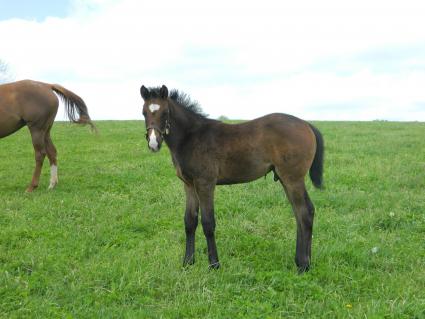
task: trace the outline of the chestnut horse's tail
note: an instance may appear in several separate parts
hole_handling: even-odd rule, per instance
[[[57,84],[52,84],[51,89],[55,92],[61,97],[63,101],[65,106],[65,110],[68,117],[71,122],[79,124],[84,124],[82,125],[88,124],[91,126],[92,130],[96,131],[96,128],[92,122],[88,113],[88,110],[86,105],[82,98],[72,92]],[[76,114],[76,113],[78,113],[78,120]]]
[[[315,127],[313,125],[309,124],[315,136],[316,140],[316,152],[311,166],[309,171],[310,175],[313,185],[317,188],[323,188],[323,173],[324,151],[324,140],[322,135],[319,130]]]

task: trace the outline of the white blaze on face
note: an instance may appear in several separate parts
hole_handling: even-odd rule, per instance
[[[156,136],[154,131],[152,128],[151,133],[149,136],[149,146],[151,149],[155,151],[158,150],[158,144]]]
[[[153,113],[159,110],[160,109],[160,105],[156,104],[150,104],[149,107],[149,111],[150,109],[151,113]]]
[[[58,182],[57,167],[56,165],[51,165],[51,175],[49,189],[51,189],[55,187]]]

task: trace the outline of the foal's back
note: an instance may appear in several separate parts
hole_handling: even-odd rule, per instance
[[[215,142],[228,151],[237,151],[250,150],[257,151],[261,150],[268,152],[288,150],[293,147],[299,148],[302,144],[307,143],[304,148],[310,148],[315,139],[314,134],[310,127],[309,123],[298,118],[290,115],[279,113],[273,113],[247,122],[236,124],[228,124],[217,121],[212,130],[215,136]]]

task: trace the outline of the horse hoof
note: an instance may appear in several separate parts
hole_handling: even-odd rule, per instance
[[[211,270],[212,269],[214,269],[215,270],[220,268],[220,264],[217,260],[217,262],[210,264],[208,268]]]
[[[298,274],[302,274],[308,272],[310,269],[310,265],[305,265],[303,266],[298,266]]]
[[[183,267],[186,268],[194,264],[195,263],[195,259],[193,258],[189,258],[191,259],[185,259],[183,262]]]
[[[36,187],[31,186],[26,189],[26,193],[32,193]]]
[[[48,188],[48,190],[53,190],[55,188],[56,184],[57,183],[53,184],[50,184]]]

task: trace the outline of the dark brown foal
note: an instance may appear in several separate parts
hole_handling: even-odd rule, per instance
[[[50,84],[27,80],[0,85],[0,139],[14,133],[27,124],[30,131],[35,154],[35,168],[31,182],[26,191],[31,192],[38,186],[43,163],[46,155],[49,159],[51,170],[51,176],[49,189],[54,188],[58,182],[57,167],[57,151],[50,137],[50,133],[58,108],[59,102],[56,93],[61,97],[65,104],[65,109],[70,120],[75,123],[84,124],[88,124],[95,128],[89,116],[87,108],[83,100],[74,93],[56,84]],[[77,120],[76,113],[79,115]]]
[[[292,206],[297,224],[296,264],[300,272],[308,271],[311,261],[311,247],[314,207],[307,192],[304,179],[308,172],[314,185],[320,188],[322,184],[324,145],[322,135],[314,126],[296,117],[284,114],[272,114],[240,124],[228,124],[206,118],[199,110],[199,106],[184,94],[172,90],[169,96],[167,87],[148,89],[142,85],[141,94],[144,100],[143,113],[145,118],[146,132],[149,148],[156,153],[164,140],[171,152],[173,162],[179,178],[184,182],[186,195],[185,227],[186,233],[186,251],[184,259],[184,265],[194,263],[195,232],[198,224],[198,212],[201,211],[201,222],[207,242],[210,267],[219,268],[219,262],[215,240],[214,195],[215,186],[220,185],[250,182],[263,176],[272,171],[275,179],[280,181]]]

